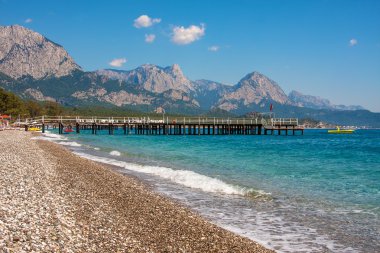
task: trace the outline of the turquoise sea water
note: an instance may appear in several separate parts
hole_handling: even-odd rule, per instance
[[[140,177],[158,191],[176,199],[192,208],[218,225],[258,241],[267,246],[282,252],[380,252],[380,130],[359,130],[351,135],[330,135],[324,130],[307,130],[303,136],[142,136],[133,135],[125,136],[120,132],[116,131],[114,136],[109,136],[106,131],[96,136],[84,131],[80,134],[71,134],[53,138],[57,142],[68,146],[77,153],[91,159],[108,163],[118,166],[122,172]]]

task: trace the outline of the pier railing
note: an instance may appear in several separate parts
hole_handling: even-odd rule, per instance
[[[207,117],[148,117],[94,117],[72,116],[43,116],[39,117],[33,118],[28,118],[25,120],[25,124],[39,124],[60,123],[64,123],[68,124],[73,123],[78,123],[113,124],[150,124],[154,123],[161,124],[232,124],[241,124],[243,125],[248,124],[263,125],[272,124],[272,119],[265,119],[264,117],[250,118],[229,118]],[[287,122],[295,122],[291,120],[281,119],[280,123],[281,121],[284,125]]]
[[[272,126],[280,126],[284,125],[293,126],[298,126],[298,118],[271,118],[270,121]]]

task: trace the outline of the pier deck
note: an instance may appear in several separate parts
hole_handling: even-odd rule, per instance
[[[45,116],[32,119],[26,119],[25,124],[25,130],[27,131],[29,127],[40,127],[43,133],[48,128],[58,128],[58,133],[63,134],[67,128],[78,134],[84,131],[90,132],[93,134],[98,134],[105,131],[112,136],[116,131],[125,135],[133,134],[136,135],[263,135],[274,134],[295,135],[298,133],[303,135],[304,128],[298,125],[298,119],[294,118],[200,118],[186,118],[164,117],[160,119],[145,117],[136,118],[118,117],[94,117],[64,116],[50,117]]]

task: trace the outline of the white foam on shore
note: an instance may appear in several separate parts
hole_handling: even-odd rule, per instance
[[[231,185],[224,182],[218,179],[199,174],[195,172],[186,170],[176,170],[169,168],[165,167],[142,165],[130,163],[109,158],[92,155],[80,152],[73,152],[82,157],[90,160],[107,164],[127,169],[128,170],[143,173],[154,175],[191,188],[199,189],[205,192],[218,193],[240,195],[246,195],[252,192],[254,190],[249,190],[236,186]]]
[[[42,135],[34,137],[31,138],[34,139],[41,140],[54,141],[52,142],[60,141],[64,141],[69,140],[65,137],[63,137],[57,134],[49,133],[43,133]]]
[[[118,151],[114,150],[109,153],[109,154],[113,156],[121,156],[121,153]]]
[[[80,147],[83,145],[73,141],[68,141],[69,139],[60,135],[47,132],[48,133],[43,133],[42,135],[34,137],[32,137],[32,139],[43,140],[45,140],[53,142],[61,145],[73,147]]]
[[[76,142],[57,142],[58,144],[66,146],[77,147],[81,147],[82,145]]]

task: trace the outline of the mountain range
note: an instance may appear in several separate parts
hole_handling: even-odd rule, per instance
[[[63,47],[38,33],[21,26],[0,26],[0,86],[26,99],[32,99],[40,101],[56,101],[67,106],[84,106],[95,105],[114,106],[147,112],[162,112],[188,114],[205,114],[209,112],[215,112],[238,116],[253,112],[267,112],[271,103],[277,116],[282,117],[307,117],[339,124],[380,126],[380,114],[371,112],[360,106],[353,106],[335,105],[328,100],[294,91],[287,95],[276,82],[256,71],[248,74],[241,79],[237,84],[232,86],[208,80],[189,80],[183,73],[179,65],[175,64],[167,67],[162,67],[150,64],[146,64],[132,70],[125,70],[105,69],[89,72],[84,71],[73,59]]]

